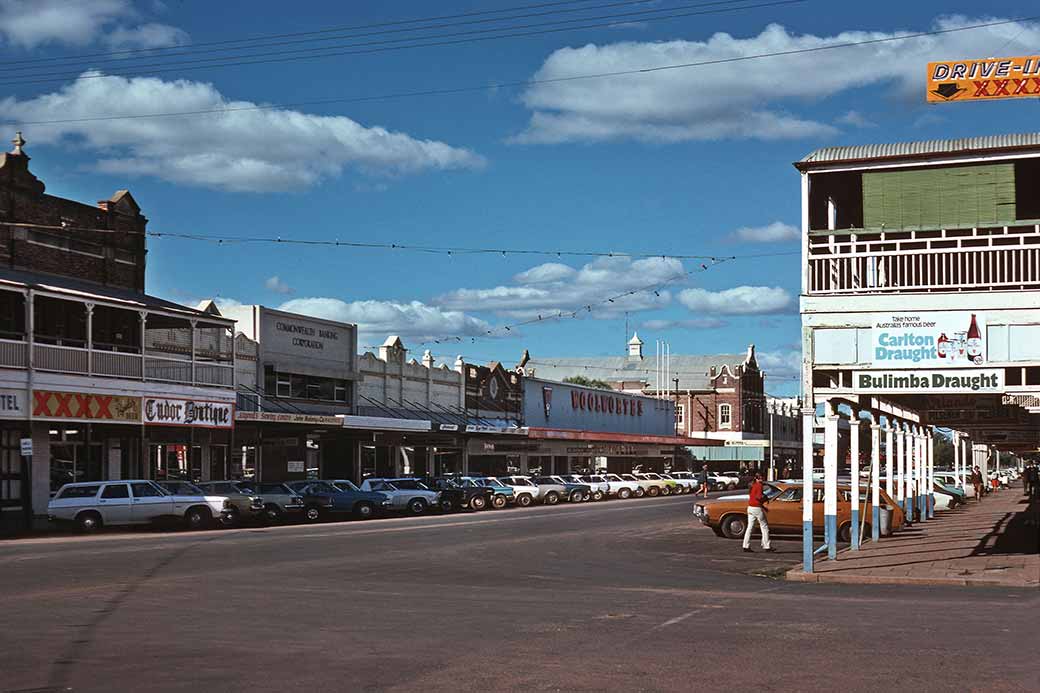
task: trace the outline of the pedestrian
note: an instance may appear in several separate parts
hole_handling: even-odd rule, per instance
[[[698,479],[699,487],[698,492],[703,493],[702,497],[707,497],[708,489],[708,467],[705,463],[698,475]]]
[[[977,502],[981,502],[983,490],[983,478],[979,467],[975,466],[971,474],[971,480],[976,498]]]
[[[743,551],[749,553],[753,552],[750,546],[753,528],[756,522],[760,525],[761,533],[761,545],[763,550],[767,552],[776,552],[770,545],[769,529],[765,505],[768,501],[764,494],[762,473],[756,473],[750,489],[747,511],[747,524],[743,541]]]

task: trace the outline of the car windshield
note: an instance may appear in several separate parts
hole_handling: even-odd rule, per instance
[[[236,482],[234,485],[237,490],[241,493],[246,494],[255,494],[254,486],[250,483],[246,482]]]
[[[204,491],[196,485],[186,482],[163,482],[159,484],[163,489],[169,493],[177,495],[205,495]]]
[[[395,487],[402,490],[430,490],[426,486],[417,480],[409,479],[400,479],[392,482]]]
[[[304,488],[309,493],[336,493],[340,491],[331,484],[324,482],[313,482]]]
[[[277,483],[260,483],[260,493],[272,495],[281,494],[287,494],[291,493],[291,490],[283,484]]]
[[[485,479],[483,484],[487,487],[496,488],[504,488],[507,486],[497,479]]]
[[[533,481],[537,484],[554,484],[559,482],[550,477],[536,477]]]
[[[360,490],[354,483],[349,480],[337,480],[333,482],[334,486],[341,490],[348,491],[358,491]]]
[[[637,479],[634,475],[630,474],[625,474],[620,476],[623,478],[621,479],[631,481],[636,481]]]
[[[623,480],[619,475],[615,474],[609,474],[604,476],[606,480],[614,482],[623,481]]]

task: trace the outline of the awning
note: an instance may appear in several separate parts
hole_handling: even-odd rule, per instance
[[[681,436],[669,436],[634,434],[610,432],[594,432],[564,429],[554,429],[530,427],[528,431],[528,437],[535,439],[587,441],[593,442],[646,443],[658,445],[666,445],[687,446],[694,445],[723,446],[723,441],[709,440],[701,438],[689,438]]]

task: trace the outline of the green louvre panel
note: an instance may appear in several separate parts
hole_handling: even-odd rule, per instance
[[[923,229],[956,228],[1009,223],[1015,220],[1015,184],[1013,163],[978,166],[953,167],[907,171],[868,172],[863,174],[864,228]]]

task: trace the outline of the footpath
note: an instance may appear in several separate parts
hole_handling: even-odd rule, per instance
[[[859,551],[842,550],[834,561],[817,558],[813,573],[804,573],[799,565],[786,574],[787,580],[807,582],[828,582],[854,584],[901,584],[1030,587],[1040,588],[1040,501],[1028,501],[1020,486],[992,493],[978,503],[971,499],[964,507],[937,513],[934,519],[916,524],[878,542],[864,541]]]

